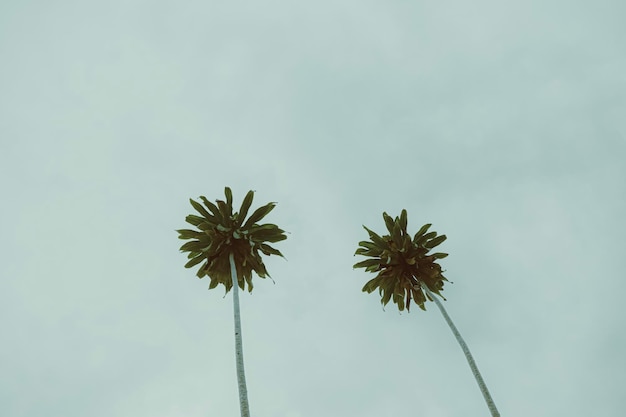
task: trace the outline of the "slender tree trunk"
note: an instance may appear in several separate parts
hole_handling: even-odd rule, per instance
[[[435,295],[428,289],[426,285],[421,285],[422,289],[433,299],[453,333],[463,352],[485,400],[492,416],[495,417],[500,417],[500,414],[495,405],[484,381],[480,373],[467,345],[454,324],[447,313],[444,307],[436,295]]]
[[[231,253],[229,257],[231,272],[231,276],[233,284],[233,297],[234,313],[235,333],[236,365],[241,417],[250,417],[245,376],[242,341],[242,337],[240,317],[239,294],[239,290],[236,266],[234,260],[234,255]]]

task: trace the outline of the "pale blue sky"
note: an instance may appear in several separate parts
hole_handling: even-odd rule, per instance
[[[451,255],[441,262],[453,284],[445,286],[446,307],[469,344],[502,416],[621,416],[626,405],[626,341],[621,303],[625,290],[626,136],[626,7],[622,1],[451,1],[185,2],[112,1],[0,2],[0,184],[3,193],[0,277],[0,415],[10,417],[62,416],[67,417],[221,417],[238,415],[231,298],[185,269],[176,233],[192,210],[187,198],[203,195],[216,200],[229,184],[238,204],[249,189],[256,190],[254,208],[271,200],[279,203],[268,219],[290,232],[288,240],[275,245],[288,259],[268,258],[266,264],[276,283],[256,278],[254,293],[242,295],[243,333],[250,405],[253,417],[384,416],[461,417],[489,414],[462,354],[434,303],[401,315],[391,305],[383,312],[377,295],[360,293],[370,275],[352,268],[357,242],[368,237],[361,225],[383,232],[382,210],[394,216],[406,207],[412,231],[427,223],[449,238],[440,248]]]

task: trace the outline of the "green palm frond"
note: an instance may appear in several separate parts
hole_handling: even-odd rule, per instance
[[[233,198],[231,188],[225,187],[226,201],[218,200],[214,203],[200,195],[202,204],[190,198],[191,206],[199,213],[186,216],[186,222],[198,229],[178,229],[179,239],[190,240],[180,247],[181,252],[189,252],[185,269],[201,264],[196,274],[200,279],[207,275],[210,279],[209,290],[220,284],[224,285],[227,293],[233,286],[228,255],[233,254],[237,268],[238,286],[244,290],[247,283],[248,291],[253,290],[252,277],[253,270],[261,279],[269,276],[259,251],[265,255],[277,255],[283,257],[280,251],[267,244],[281,241],[286,239],[285,231],[273,224],[256,224],[275,208],[276,203],[270,203],[259,208],[246,220],[247,215],[253,200],[254,192],[250,190],[246,195],[238,212],[233,213]]]
[[[407,232],[407,211],[402,209],[401,215],[394,218],[383,212],[383,217],[388,234],[381,236],[364,226],[370,237],[370,241],[361,241],[355,255],[367,256],[369,258],[355,264],[353,268],[364,268],[366,272],[377,273],[376,277],[366,283],[362,290],[368,294],[378,289],[382,304],[386,305],[389,301],[393,301],[401,311],[405,309],[410,310],[411,299],[424,311],[424,303],[428,300],[433,301],[423,289],[425,285],[431,292],[442,297],[441,292],[446,279],[442,273],[441,266],[435,261],[448,255],[444,253],[435,253],[429,255],[429,251],[446,240],[446,235],[439,235],[435,232],[427,232],[432,224],[426,224],[412,237]]]

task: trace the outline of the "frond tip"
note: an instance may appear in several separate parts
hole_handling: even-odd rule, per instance
[[[432,224],[427,224],[421,227],[413,237],[407,233],[407,210],[402,210],[401,215],[394,218],[383,212],[383,217],[388,234],[381,236],[364,226],[370,237],[370,241],[361,241],[355,255],[367,256],[369,258],[354,264],[353,268],[364,268],[366,272],[378,273],[375,278],[367,282],[363,288],[364,292],[371,293],[378,288],[382,304],[384,305],[393,300],[401,312],[405,309],[409,310],[412,299],[423,311],[427,300],[433,301],[427,291],[424,291],[424,286],[431,292],[443,298],[441,294],[446,277],[442,273],[441,266],[435,261],[448,255],[444,253],[435,253],[429,255],[429,251],[447,239],[445,235],[437,235],[435,231],[427,233]]]
[[[233,254],[237,270],[238,286],[244,290],[247,283],[248,291],[253,290],[252,277],[253,270],[260,278],[270,277],[260,254],[283,256],[281,252],[268,244],[278,242],[286,239],[285,231],[273,224],[256,224],[275,208],[276,203],[269,203],[255,210],[251,216],[246,220],[254,195],[253,190],[247,193],[238,212],[233,213],[232,190],[226,186],[225,191],[226,201],[216,200],[215,205],[203,196],[200,197],[204,205],[190,198],[190,203],[197,213],[186,216],[186,222],[198,229],[178,229],[179,239],[190,240],[181,246],[180,251],[189,253],[185,269],[201,264],[196,274],[200,279],[207,275],[210,279],[209,290],[220,284],[224,285],[227,293],[233,287],[233,281],[230,271],[229,254]]]

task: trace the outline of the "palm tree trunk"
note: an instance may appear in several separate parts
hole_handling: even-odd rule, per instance
[[[426,285],[421,286],[430,297],[435,302],[453,333],[463,352],[482,393],[482,394],[493,417],[500,417],[500,414],[495,405],[484,381],[480,373],[467,345],[454,324],[450,318],[441,302],[438,300],[437,296],[430,292]]]
[[[249,407],[248,403],[243,356],[242,338],[240,316],[239,296],[238,292],[239,288],[238,283],[237,272],[233,254],[231,253],[229,257],[233,287],[234,320],[235,326],[236,369],[237,373],[241,417],[250,417]]]

